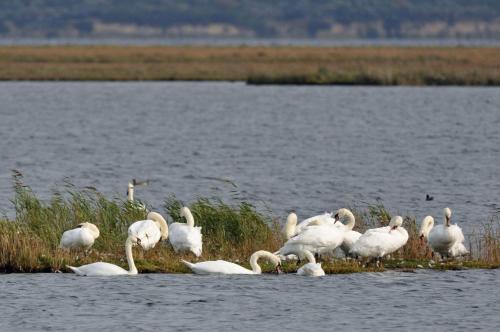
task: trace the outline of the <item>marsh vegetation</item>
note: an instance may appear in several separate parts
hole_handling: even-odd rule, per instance
[[[18,174],[15,179],[15,196],[13,200],[15,211],[15,220],[0,220],[0,272],[45,272],[66,271],[65,265],[79,265],[100,261],[104,261],[125,266],[124,244],[128,226],[136,220],[145,219],[147,213],[126,200],[109,199],[94,189],[66,189],[60,192],[55,192],[49,201],[41,201],[33,191],[22,182],[22,177]],[[248,258],[254,251],[262,249],[275,251],[282,245],[281,220],[259,210],[247,202],[228,204],[216,199],[201,198],[189,204],[197,225],[202,227],[204,244],[203,253],[199,260],[225,259],[248,266]],[[406,216],[404,224],[410,235],[409,242],[381,267],[364,267],[353,261],[327,260],[322,263],[326,273],[347,273],[369,271],[382,271],[386,269],[405,269],[428,268],[439,269],[500,268],[500,223],[498,218],[494,217],[466,237],[472,254],[462,260],[456,260],[445,263],[431,261],[430,251],[419,241],[417,223],[414,217]],[[188,269],[181,263],[181,258],[195,260],[192,254],[177,255],[166,241],[149,251],[133,250],[139,272],[188,273]],[[65,251],[58,248],[61,233],[84,221],[90,221],[99,227],[101,233],[89,254],[82,251]],[[369,228],[388,224],[390,215],[383,205],[375,205],[365,209],[352,208],[356,217],[356,229],[361,232]],[[183,205],[174,195],[165,199],[163,214],[170,221],[180,221],[179,208]],[[299,266],[294,262],[284,262],[284,272],[295,272]],[[271,270],[270,266],[264,266],[264,270]]]
[[[443,85],[500,86],[500,48],[494,47],[268,47],[142,46],[0,46],[0,80],[19,80],[112,81],[243,81],[250,84],[379,85]]]

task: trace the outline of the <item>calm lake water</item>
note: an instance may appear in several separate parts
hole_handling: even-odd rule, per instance
[[[111,196],[125,198],[127,182],[133,178],[152,179],[151,186],[136,189],[136,196],[160,210],[164,199],[172,192],[187,203],[199,196],[216,196],[236,200],[249,200],[283,219],[289,209],[296,209],[300,217],[352,205],[364,207],[380,200],[395,213],[409,213],[421,218],[428,214],[441,218],[442,207],[449,206],[454,210],[454,220],[469,230],[488,219],[499,208],[500,174],[500,88],[468,88],[248,86],[240,83],[39,83],[2,82],[0,88],[0,207],[5,215],[13,216],[11,169],[23,171],[26,181],[43,199],[69,181],[78,187],[93,186]],[[242,330],[375,330],[482,329],[493,330],[500,325],[498,290],[500,286],[500,271],[467,271],[361,274],[330,276],[318,279],[284,276],[201,277],[188,275],[144,275],[115,278],[79,278],[70,274],[0,275],[1,310],[0,330],[183,330],[223,331]],[[433,201],[425,202],[426,193],[435,196]]]
[[[249,86],[242,83],[145,83],[49,83],[1,82],[0,87],[0,208],[8,215],[13,215],[11,169],[18,169],[25,175],[26,183],[46,199],[55,188],[61,188],[67,180],[80,187],[92,186],[109,195],[125,198],[127,182],[132,178],[152,179],[151,186],[136,189],[136,198],[147,201],[156,209],[160,209],[163,201],[172,192],[187,203],[199,196],[216,196],[249,201],[269,208],[275,216],[284,218],[288,210],[295,209],[301,219],[317,213],[354,205],[361,207],[381,201],[395,213],[408,213],[421,218],[430,213],[441,220],[443,207],[450,206],[454,212],[454,220],[467,228],[487,219],[499,208],[500,174],[500,88],[416,87],[351,87]],[[435,197],[433,201],[425,202],[426,193]]]
[[[0,275],[0,291],[2,295],[2,305],[0,309],[0,331],[121,331],[126,330],[143,331],[314,331],[350,330],[391,331],[421,330],[463,330],[482,329],[492,331],[500,326],[498,290],[500,286],[500,270],[486,271],[470,271],[426,272],[409,273],[393,272],[327,276],[315,279],[293,275],[229,276],[161,275],[141,275],[134,277],[84,278],[68,274]]]

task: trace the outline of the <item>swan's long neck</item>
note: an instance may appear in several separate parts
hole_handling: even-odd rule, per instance
[[[286,240],[287,240],[294,236],[296,232],[297,217],[295,213],[290,213],[287,219],[286,225],[285,226],[284,233]]]
[[[194,227],[194,219],[192,214],[189,208],[185,207],[184,212],[184,217],[185,217],[187,221],[187,225],[191,227]]]
[[[129,201],[133,202],[134,200],[134,186],[130,183],[129,182],[127,194],[128,198],[128,202]]]
[[[422,223],[422,225],[420,230],[419,235],[423,235],[427,240],[429,234],[432,229],[434,225],[434,219],[430,216],[426,216],[428,217],[425,217]]]
[[[261,250],[256,252],[250,257],[250,263],[252,270],[255,274],[261,274],[262,272],[260,265],[258,264],[258,260],[263,257],[264,257],[270,260],[273,264],[278,265],[279,263],[279,258],[273,254],[267,251]]]
[[[346,209],[345,214],[345,216],[347,219],[348,220],[346,225],[345,226],[350,230],[352,230],[354,228],[355,224],[355,218],[352,212]]]
[[[307,259],[309,263],[316,263],[316,261],[314,255],[308,250],[303,250],[303,253]]]
[[[162,216],[162,215],[156,212],[151,212],[147,214],[147,219],[152,220],[156,223],[160,230],[161,236],[161,240],[165,240],[167,239],[169,234],[168,225],[166,221]]]
[[[138,271],[135,265],[132,252],[132,238],[130,237],[128,237],[125,244],[125,248],[126,256],[129,267],[129,269],[128,273],[132,275],[138,274]]]

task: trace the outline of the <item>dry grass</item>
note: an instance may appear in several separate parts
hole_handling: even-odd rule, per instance
[[[118,46],[0,46],[0,80],[58,80],[91,81],[170,80],[245,81],[255,84],[363,84],[386,85],[500,85],[500,48],[496,47],[225,47]]]

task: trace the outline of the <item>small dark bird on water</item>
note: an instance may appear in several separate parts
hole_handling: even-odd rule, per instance
[[[430,194],[426,194],[426,201],[431,201],[435,198],[434,197],[429,195]]]

